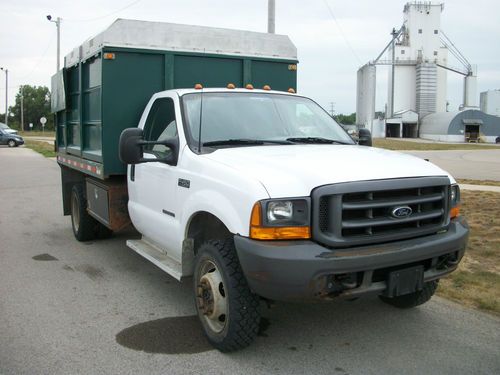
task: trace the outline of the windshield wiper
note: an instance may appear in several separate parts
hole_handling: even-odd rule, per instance
[[[334,143],[339,144],[352,145],[352,143],[345,142],[337,140],[330,139],[319,137],[293,137],[291,138],[287,138],[286,140],[291,142],[298,143],[322,144],[332,144]]]
[[[249,139],[229,139],[225,140],[220,140],[205,142],[204,141],[203,146],[213,146],[234,145],[253,145],[276,144],[292,144],[292,142],[287,140],[269,140]]]

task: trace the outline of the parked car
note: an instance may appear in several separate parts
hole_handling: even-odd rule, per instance
[[[3,123],[0,122],[0,129],[4,130],[5,131],[10,134],[16,134],[19,133],[15,130],[11,128],[7,125]]]
[[[0,145],[7,145],[10,147],[16,147],[25,143],[22,137],[17,134],[13,134],[9,132],[2,128],[0,128]]]

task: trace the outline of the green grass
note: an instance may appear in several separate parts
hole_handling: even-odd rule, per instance
[[[462,191],[462,201],[461,214],[465,216],[470,226],[470,236],[466,253],[457,270],[441,280],[437,293],[441,296],[468,306],[489,312],[500,316],[500,214],[500,193],[473,191]]]
[[[29,136],[44,137],[50,137],[55,138],[55,132],[53,131],[44,131],[46,132],[38,131],[20,131],[19,134],[20,135],[23,137]]]
[[[482,149],[495,150],[500,150],[500,146],[493,146],[481,144],[471,144],[467,143],[459,144],[430,143],[424,143],[391,139],[375,138],[377,139],[373,139],[373,146],[376,147],[392,150],[478,150]]]
[[[41,154],[46,157],[55,157],[56,155],[55,151],[54,150],[54,145],[46,142],[40,141],[35,141],[27,139],[26,141],[25,139],[25,146]]]

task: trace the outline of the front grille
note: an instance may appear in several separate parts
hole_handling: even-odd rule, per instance
[[[448,201],[449,179],[445,177],[431,177],[423,178],[365,181],[331,185],[321,187],[313,191],[313,236],[317,241],[329,246],[350,246],[376,243],[420,236],[437,232],[448,225]],[[412,212],[409,216],[401,218],[394,217],[392,211],[399,207],[410,207]]]

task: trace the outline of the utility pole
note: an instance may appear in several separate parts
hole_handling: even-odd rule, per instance
[[[270,33],[274,34],[275,32],[275,0],[268,0],[268,33]]]
[[[0,70],[3,70],[5,73],[5,124],[8,125],[8,69],[6,68],[0,67]]]
[[[56,72],[58,72],[60,69],[60,28],[61,20],[63,20],[59,17],[56,18],[56,20],[52,20],[52,16],[51,15],[47,15],[46,17],[50,22],[54,22],[56,24],[57,30],[57,68]]]
[[[335,112],[335,104],[337,103],[333,102],[330,102],[330,114],[333,119]]]

